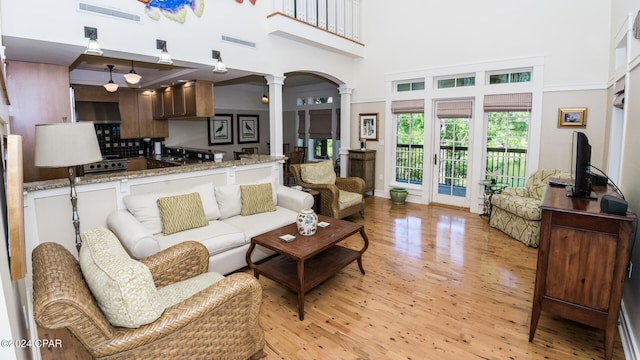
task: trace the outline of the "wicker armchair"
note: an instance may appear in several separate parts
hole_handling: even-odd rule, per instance
[[[542,213],[540,206],[542,199],[550,178],[570,179],[572,174],[553,169],[542,169],[536,171],[528,178],[524,187],[505,188],[500,194],[493,195],[491,199],[491,214],[489,224],[493,227],[498,229],[528,246],[534,247],[538,247],[540,234],[541,218]]]
[[[320,192],[320,199],[318,209],[319,213],[323,215],[339,219],[355,214],[359,212],[362,218],[364,218],[364,211],[365,205],[363,196],[365,184],[363,179],[356,177],[336,178],[335,184],[313,184],[302,181],[301,168],[304,164],[291,164],[290,169],[295,179],[297,185]],[[343,206],[340,202],[340,190],[352,193],[359,194],[362,200],[352,206]]]
[[[49,242],[38,245],[32,253],[33,265],[33,275],[34,315],[40,338],[63,339],[63,347],[41,349],[43,358],[151,359],[155,358],[194,359],[210,358],[243,359],[261,356],[264,343],[264,334],[258,320],[262,297],[261,285],[254,277],[243,273],[232,274],[176,305],[167,308],[159,319],[152,323],[133,329],[112,326],[101,312],[84,279],[78,261],[61,245]],[[182,243],[141,261],[150,268],[156,286],[160,287],[189,278],[208,271],[208,252],[203,245],[192,241]]]

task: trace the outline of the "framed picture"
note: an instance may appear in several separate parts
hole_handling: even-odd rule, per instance
[[[238,129],[238,143],[259,143],[259,115],[237,115]]]
[[[378,141],[378,113],[371,113],[363,114],[359,114],[360,122],[360,140],[373,140]]]
[[[587,108],[559,108],[558,117],[558,127],[586,127],[586,122]]]
[[[209,145],[233,144],[233,114],[216,114],[213,118],[209,118],[208,123],[208,141]]]

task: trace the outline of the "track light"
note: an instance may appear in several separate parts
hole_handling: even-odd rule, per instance
[[[164,40],[158,40],[157,38],[156,43],[157,49],[161,49],[161,53],[159,57],[158,63],[163,64],[171,65],[173,62],[167,50],[166,41]]]
[[[104,54],[100,47],[97,41],[97,28],[84,26],[84,37],[89,39],[88,44],[84,52],[85,54],[96,55],[100,56]]]
[[[228,71],[227,70],[226,66],[222,60],[220,51],[214,50],[212,50],[212,58],[217,60],[214,66],[213,72],[216,73],[225,73]]]
[[[141,80],[142,77],[138,74],[135,72],[133,64],[133,60],[131,60],[131,68],[130,72],[124,75],[125,81],[128,85],[132,85],[134,86],[139,84]]]
[[[115,65],[107,65],[110,75],[110,79],[109,82],[104,85],[104,87],[107,91],[112,93],[117,91],[118,87],[118,84],[114,83],[112,79],[112,73],[114,66]]]

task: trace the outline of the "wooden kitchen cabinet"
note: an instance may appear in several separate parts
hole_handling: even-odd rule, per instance
[[[376,150],[359,150],[349,150],[349,176],[362,178],[365,182],[365,192],[370,191],[373,196],[375,188],[375,168]]]
[[[140,138],[137,91],[126,89],[120,89],[118,92],[118,101],[121,120],[120,127],[120,137],[124,139],[135,138]]]
[[[547,187],[541,207],[542,214],[535,286],[530,328],[529,341],[533,340],[541,312],[546,312],[600,329],[605,329],[605,359],[611,359],[616,335],[618,318],[620,311],[622,293],[627,271],[628,258],[637,218],[635,214],[629,212],[624,216],[602,213],[599,208],[602,196],[607,193],[607,186],[594,187],[598,200],[574,198],[566,196],[564,187]]]
[[[121,115],[120,133],[120,137],[124,139],[135,138],[153,138],[168,137],[168,125],[166,120],[154,120],[153,111],[153,93],[149,91],[144,91],[124,89],[119,90],[119,107]]]
[[[67,168],[47,168],[35,166],[35,124],[70,122],[72,118],[71,113],[71,102],[68,66],[63,66],[15,61],[9,61],[6,66],[6,90],[11,106],[10,127],[12,134],[21,135],[23,140],[23,179],[25,183],[36,181],[65,178],[69,176]]]
[[[154,119],[161,119],[191,117],[209,117],[214,115],[213,88],[213,83],[209,81],[198,80],[188,82],[163,89],[156,90],[153,96],[153,113]]]
[[[171,87],[166,87],[162,92],[163,115],[163,119],[167,119],[171,117],[173,117],[174,112],[173,101],[173,88]]]
[[[167,119],[164,115],[163,93],[163,89],[157,89],[152,92],[152,113],[153,119],[159,120],[162,119]]]
[[[214,116],[213,87],[212,82],[208,81],[199,80],[197,81],[192,81],[179,85],[174,86],[174,102],[175,106],[174,113],[174,117],[182,116],[187,117],[209,117]]]
[[[127,171],[133,171],[146,170],[147,168],[147,159],[145,158],[131,158],[127,159]]]

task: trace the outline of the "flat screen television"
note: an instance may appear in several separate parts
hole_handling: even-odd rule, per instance
[[[591,178],[590,167],[591,147],[587,137],[584,133],[577,131],[573,131],[572,148],[572,164],[571,168],[573,183],[574,184],[567,187],[567,196],[581,198],[592,199],[596,198],[595,193],[591,191]]]

